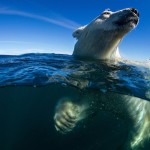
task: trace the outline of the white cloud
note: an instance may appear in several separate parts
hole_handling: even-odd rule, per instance
[[[12,10],[5,8],[1,8],[0,10],[0,14],[11,15],[15,15],[27,17],[43,21],[53,24],[63,27],[67,28],[68,29],[73,29],[73,30],[79,27],[80,25],[73,21],[61,16],[62,17],[60,17],[56,19],[42,16],[29,13],[21,11],[16,10]]]

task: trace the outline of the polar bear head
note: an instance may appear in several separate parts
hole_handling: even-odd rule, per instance
[[[118,46],[123,37],[130,31],[134,28],[135,28],[138,23],[139,19],[139,14],[137,10],[133,8],[127,8],[122,10],[121,10],[114,12],[113,12],[109,10],[105,10],[102,14],[97,17],[90,23],[89,24],[79,28],[74,32],[73,33],[73,37],[74,37],[78,40],[75,46],[73,54],[75,56],[88,58],[97,59],[113,59],[120,58],[120,55],[118,50]]]

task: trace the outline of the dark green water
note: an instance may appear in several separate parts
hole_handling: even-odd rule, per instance
[[[52,150],[57,150],[61,149],[70,150],[70,149],[75,150],[97,150],[101,149],[106,150],[113,150],[117,149],[121,145],[122,145],[127,135],[127,130],[123,121],[117,119],[108,113],[99,113],[86,121],[79,124],[77,128],[71,133],[64,135],[60,134],[55,130],[54,125],[53,118],[56,104],[61,97],[68,96],[72,96],[76,97],[80,92],[75,88],[69,87],[66,88],[56,84],[56,85],[47,86],[39,87],[29,87],[21,86],[0,88],[0,116],[1,120],[0,129],[0,149],[3,150]]]

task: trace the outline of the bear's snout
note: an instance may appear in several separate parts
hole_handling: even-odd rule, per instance
[[[130,8],[130,11],[135,14],[139,17],[139,13],[137,9],[134,8]]]

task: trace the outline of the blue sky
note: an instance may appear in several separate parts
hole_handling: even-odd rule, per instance
[[[147,0],[0,0],[0,54],[18,54],[35,52],[54,53],[63,53],[72,54],[73,48],[76,41],[72,36],[72,32],[81,25],[84,25],[88,23],[105,9],[109,8],[114,11],[128,7],[132,7],[138,9],[140,13],[140,22],[137,28],[131,32],[125,37],[120,45],[121,54],[124,58],[138,60],[146,60],[150,59],[150,42],[149,38],[150,32],[150,15],[149,11],[150,7],[150,2]]]

